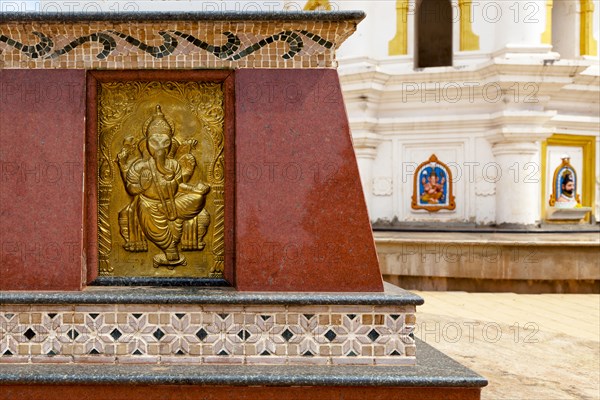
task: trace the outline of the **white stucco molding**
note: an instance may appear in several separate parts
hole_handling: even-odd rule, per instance
[[[583,135],[600,135],[600,117],[586,116],[560,113],[556,115],[548,122],[546,127],[556,133],[561,133]]]
[[[542,59],[554,59],[556,60],[560,58],[560,54],[552,51],[552,45],[546,44],[529,45],[527,44],[507,44],[502,48],[493,52],[492,53],[492,57],[509,59],[513,58],[526,59],[533,59],[537,60]]]
[[[531,148],[539,151],[539,142],[544,140],[553,134],[552,126],[548,126],[548,122],[556,115],[556,111],[537,111],[525,110],[523,111],[505,111],[499,112],[493,115],[492,119],[494,127],[487,139],[493,146],[492,150],[496,156],[498,151],[505,152],[512,148],[517,152]]]

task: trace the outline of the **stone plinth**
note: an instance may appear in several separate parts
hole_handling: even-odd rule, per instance
[[[110,289],[99,288],[71,294],[58,292],[32,293],[0,292],[0,363],[101,363],[118,364],[161,363],[224,364],[335,365],[415,365],[415,345],[413,335],[416,305],[423,303],[422,299],[389,284],[385,293],[345,294],[284,293],[244,293],[229,289],[154,289],[144,288]]]
[[[536,233],[518,233],[485,231],[461,232],[421,232],[403,231],[374,233],[384,280],[411,290],[535,293],[599,293],[600,269],[597,255],[600,242],[598,232],[591,229],[587,232],[550,232],[551,226]]]
[[[34,14],[3,14],[0,18],[0,94],[2,179],[12,179],[0,188],[0,398],[68,395],[75,397],[188,397],[257,399],[288,398],[434,398],[477,399],[486,381],[424,345],[426,360],[418,367],[414,336],[415,308],[423,299],[391,286],[383,286],[337,73],[334,52],[364,17],[362,12],[302,13],[228,13],[73,15],[63,18]],[[67,240],[74,255],[56,250],[57,260],[30,256],[29,243],[47,244]],[[56,183],[47,165],[73,162],[72,181]],[[74,87],[68,100],[57,100],[56,90]],[[26,378],[19,363],[32,368]],[[197,274],[178,273],[183,268],[193,269]],[[42,93],[32,102],[31,90]]]
[[[562,208],[558,207],[548,207],[546,215],[546,220],[553,222],[570,222],[570,223],[582,221],[588,213],[592,211],[591,207]]]
[[[484,379],[423,342],[416,340],[418,350],[417,365],[411,368],[388,366],[325,366],[189,365],[163,365],[152,370],[146,365],[122,365],[74,364],[0,365],[1,399],[42,397],[49,400],[69,398],[104,399],[108,396],[150,400],[172,398],[235,399],[254,399],[277,400],[281,399],[306,400],[318,399],[333,400],[341,398],[352,400],[416,399],[475,400],[480,398],[481,388],[488,383]]]

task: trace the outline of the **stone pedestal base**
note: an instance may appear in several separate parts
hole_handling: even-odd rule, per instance
[[[382,400],[392,399],[415,400],[419,399],[470,400],[479,400],[481,388],[487,384],[486,380],[424,343],[417,340],[418,355],[416,367],[328,366],[267,366],[167,365],[156,368],[140,365],[76,365],[72,364],[56,365],[0,365],[0,400],[23,398],[31,399],[60,400],[67,398],[83,398],[91,400],[103,400],[107,398],[156,400],[201,398],[208,400],[234,399],[243,400],[281,400],[331,400],[343,398],[347,400]]]
[[[572,224],[573,228],[578,227],[577,231],[560,230],[554,233],[549,232],[551,226],[537,232],[521,233],[484,231],[458,232],[454,231],[438,232],[392,231],[375,233],[382,273],[386,281],[410,290],[536,293],[598,293],[600,280],[600,270],[597,265],[597,256],[600,239],[597,229],[581,230],[582,225]]]
[[[587,213],[592,211],[591,207],[566,208],[554,207],[548,207],[547,213],[546,220],[553,223],[561,222],[566,223],[578,223],[584,219]]]
[[[62,363],[145,364],[311,365],[414,365],[416,361],[414,335],[416,305],[423,303],[421,298],[388,284],[384,293],[319,294],[315,293],[242,293],[229,289],[156,289],[143,287],[111,289],[97,288],[79,292],[32,293],[0,292],[0,363]]]

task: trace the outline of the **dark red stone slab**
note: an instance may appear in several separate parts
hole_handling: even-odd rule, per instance
[[[333,70],[280,70],[242,69],[236,72],[236,289],[246,291],[382,291],[383,287],[369,220],[364,199],[337,72]]]
[[[137,399],[148,400],[194,400],[198,399],[211,400],[283,400],[337,400],[341,399],[350,400],[394,400],[398,399],[407,400],[480,400],[481,388],[471,388],[389,387],[232,387],[173,385],[156,386],[92,385],[80,385],[76,386],[58,385],[32,385],[28,386],[10,385],[0,387],[0,400],[27,399],[59,400],[70,399],[104,400],[108,398],[133,400]]]
[[[83,200],[85,117],[85,70],[0,70],[0,290],[80,290],[82,285],[83,263]]]

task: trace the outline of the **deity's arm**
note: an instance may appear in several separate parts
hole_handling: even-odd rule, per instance
[[[136,161],[127,172],[126,179],[126,186],[127,190],[131,195],[135,195],[139,194],[143,192],[147,189],[142,186],[142,164]]]
[[[182,170],[181,165],[175,160],[170,158],[169,163],[169,168],[174,174],[174,181],[179,185],[183,182],[184,182]]]
[[[127,183],[127,173],[132,165],[141,158],[141,156],[137,147],[135,139],[133,136],[127,136],[123,142],[123,146],[117,155],[116,161],[119,167],[120,172],[123,182]]]
[[[180,164],[182,169],[183,181],[188,182],[193,174],[197,165],[197,161],[195,157],[192,152],[198,144],[197,140],[189,139],[184,141],[178,149],[175,158]]]
[[[183,182],[188,182],[193,174],[197,164],[195,157],[190,153],[184,155],[179,159],[179,163],[181,167]]]

